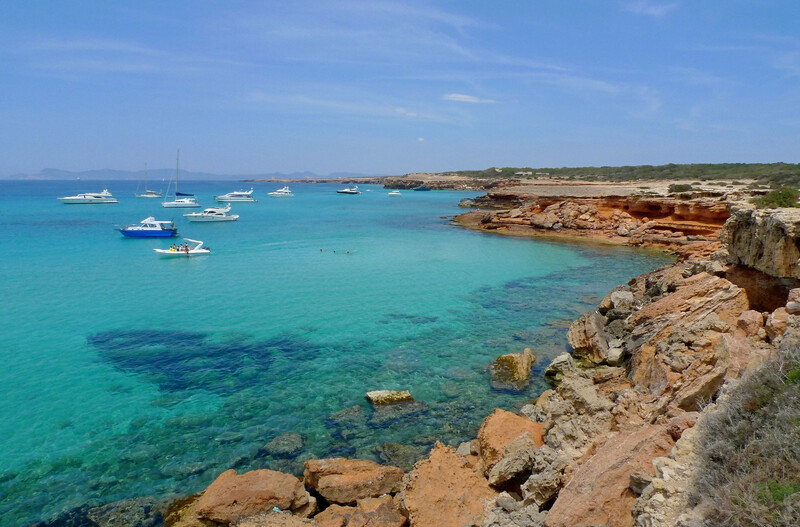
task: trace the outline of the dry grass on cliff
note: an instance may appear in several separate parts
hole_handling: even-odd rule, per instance
[[[692,501],[703,505],[708,511],[704,525],[713,526],[781,526],[798,525],[800,517],[800,349],[794,345],[743,381],[732,390],[729,399],[719,404],[718,409],[707,416],[704,426],[704,436],[701,443],[699,475],[694,488]]]

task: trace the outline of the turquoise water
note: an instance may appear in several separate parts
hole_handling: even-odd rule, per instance
[[[378,447],[387,442],[401,443],[414,452],[424,452],[438,438],[451,445],[474,437],[482,418],[496,407],[517,408],[545,389],[539,377],[523,394],[492,391],[485,365],[499,355],[532,347],[537,355],[536,374],[565,346],[564,322],[591,308],[612,287],[668,261],[665,256],[641,250],[514,239],[464,230],[449,224],[461,198],[476,196],[475,192],[406,192],[393,199],[379,186],[364,186],[360,196],[337,195],[333,185],[294,184],[295,199],[271,199],[265,194],[281,185],[254,184],[260,203],[231,205],[241,220],[222,224],[191,224],[179,215],[186,211],[162,209],[157,200],[134,199],[135,182],[107,182],[119,205],[63,205],[55,197],[102,189],[103,184],[72,182],[0,182],[0,279],[4,300],[0,305],[0,416],[0,516],[6,526],[52,518],[72,508],[139,496],[197,492],[225,469],[269,468],[299,473],[304,459],[344,455],[390,462]],[[174,240],[125,239],[113,228],[151,216],[175,220],[182,235],[206,241],[214,255],[192,259],[160,260],[151,249],[169,246]],[[408,389],[421,404],[412,413],[387,418],[373,414],[363,395],[373,389]],[[262,446],[283,432],[301,433],[305,447],[290,458],[266,454]],[[251,186],[228,182],[186,182],[180,190],[196,192],[203,206],[213,206],[212,195]],[[364,411],[342,421],[329,415],[356,406]]]

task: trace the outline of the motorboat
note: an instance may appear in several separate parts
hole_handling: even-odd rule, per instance
[[[415,191],[429,191],[432,189],[427,186],[423,184],[423,185],[418,186],[413,188],[412,190]]]
[[[358,190],[358,186],[357,185],[352,187],[337,190],[336,192],[340,194],[360,194],[362,193]]]
[[[162,202],[162,207],[167,208],[196,208],[200,207],[200,204],[196,197],[190,196],[185,197],[177,197],[171,201]],[[177,195],[183,195],[182,193]]]
[[[395,197],[401,196],[401,194],[399,190],[393,190],[388,193],[388,196]]]
[[[219,202],[256,202],[252,195],[254,191],[252,187],[249,191],[240,190],[217,196],[214,196],[214,199]]]
[[[110,192],[105,188],[102,192],[96,193],[83,193],[72,196],[62,197],[56,198],[65,204],[95,204],[118,203],[118,199],[114,198]]]
[[[269,196],[274,197],[293,197],[294,195],[291,191],[288,186],[284,186],[284,187],[268,193]]]
[[[238,220],[239,215],[235,214],[229,214],[231,207],[229,203],[226,207],[213,207],[207,208],[200,212],[189,213],[182,215],[190,221],[195,222],[209,222],[234,221]]]
[[[132,224],[122,228],[118,229],[124,236],[137,238],[148,237],[173,237],[179,234],[172,220],[157,220],[153,217],[149,217],[136,224]]]
[[[175,189],[172,201],[168,201],[169,195],[169,185],[168,183],[167,196],[164,202],[162,202],[162,207],[167,208],[197,208],[201,206],[194,194],[178,192],[179,168],[179,155],[180,151],[178,150],[176,163],[175,184]]]
[[[186,243],[174,245],[168,249],[153,249],[156,253],[163,257],[186,257],[206,255],[211,254],[211,250],[206,247],[203,247],[203,242],[201,241],[184,238],[185,242]]]

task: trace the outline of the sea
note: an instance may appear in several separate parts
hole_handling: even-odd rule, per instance
[[[276,182],[186,181],[180,191],[195,193],[203,206],[215,206],[213,195],[253,187],[258,203],[232,203],[238,222],[192,224],[181,215],[199,209],[163,209],[158,199],[136,199],[136,181],[0,181],[0,516],[3,525],[27,525],[41,520],[55,526],[75,510],[142,496],[162,498],[198,493],[229,467],[241,472],[263,467],[302,475],[303,462],[310,458],[351,457],[410,466],[438,441],[455,446],[475,437],[482,420],[497,407],[515,411],[547,389],[541,373],[552,358],[567,349],[566,332],[569,321],[592,309],[611,288],[673,260],[669,256],[649,250],[584,243],[532,240],[470,231],[452,224],[460,199],[478,196],[478,191],[405,191],[393,198],[379,185],[360,185],[361,195],[336,194],[337,184],[291,183],[294,198],[271,199],[267,193],[285,184]],[[177,259],[160,258],[152,249],[169,247],[177,239],[129,239],[114,229],[149,217],[174,221],[183,237],[204,241],[212,255]],[[492,388],[487,365],[498,356],[530,347],[537,356],[530,385],[519,391]],[[409,390],[417,403],[395,413],[374,412],[364,394],[378,389]],[[119,204],[65,205],[55,198],[107,188],[119,199]],[[149,188],[166,190],[166,182],[150,182]]]

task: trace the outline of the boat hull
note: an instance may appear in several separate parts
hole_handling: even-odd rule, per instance
[[[200,208],[200,204],[197,202],[193,203],[189,202],[164,202],[161,204],[163,208]]]
[[[247,199],[241,198],[225,198],[217,195],[214,199],[218,202],[225,203],[233,202],[234,203],[254,203],[258,201],[252,198]]]
[[[215,217],[213,216],[204,216],[200,215],[196,216],[190,215],[185,215],[183,216],[191,222],[223,222],[234,221],[238,220],[239,216],[238,215],[222,216]]]
[[[118,203],[119,201],[115,198],[103,198],[95,199],[77,198],[63,197],[61,198],[56,198],[60,201],[65,204],[105,204]]]
[[[122,229],[117,229],[122,234],[127,237],[138,238],[162,238],[178,236],[177,230],[144,230]]]
[[[176,258],[198,256],[202,256],[211,254],[210,250],[191,250],[187,252],[185,251],[175,250],[175,251],[160,249],[155,249],[153,250],[162,257],[169,258]]]

